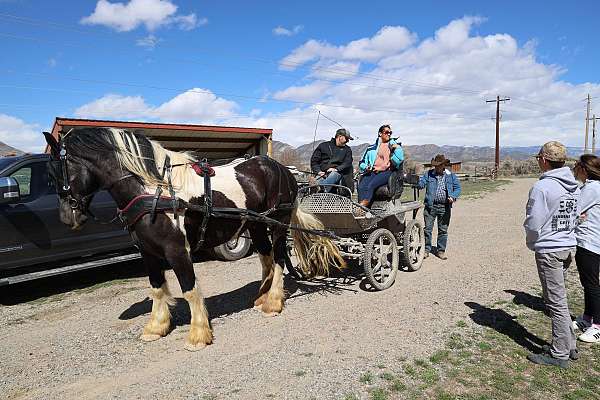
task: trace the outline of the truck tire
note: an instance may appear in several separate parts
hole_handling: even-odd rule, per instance
[[[214,248],[213,251],[216,257],[222,260],[227,261],[233,261],[238,260],[246,256],[250,250],[251,244],[251,240],[247,231],[240,235],[237,239],[233,239]]]

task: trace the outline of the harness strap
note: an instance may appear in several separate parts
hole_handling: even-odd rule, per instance
[[[201,224],[201,228],[200,237],[195,247],[195,251],[201,248],[204,242],[209,219],[212,213],[213,206],[212,197],[211,181],[210,170],[210,166],[205,158],[199,165],[204,174],[204,194],[203,219]]]

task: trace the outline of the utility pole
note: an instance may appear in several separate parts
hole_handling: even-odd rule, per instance
[[[592,154],[595,154],[596,150],[596,118],[594,113],[593,117],[593,121],[592,138]]]
[[[588,92],[587,101],[586,121],[585,130],[585,135],[584,150],[584,154],[589,152],[588,151],[588,141],[589,121],[589,116],[590,112],[591,100],[589,93]]]
[[[500,146],[499,141],[500,119],[500,102],[508,101],[511,99],[507,97],[501,99],[498,95],[496,100],[486,100],[486,103],[495,102],[497,106],[496,109],[496,133],[495,156],[495,168],[496,174],[498,173],[500,160]]]

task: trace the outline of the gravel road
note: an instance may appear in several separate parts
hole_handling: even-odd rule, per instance
[[[514,181],[481,199],[459,200],[453,211],[446,262],[430,256],[418,272],[399,272],[394,286],[383,292],[364,291],[356,270],[347,277],[308,283],[287,282],[288,298],[284,312],[280,316],[268,318],[251,308],[250,303],[258,289],[261,265],[256,255],[231,263],[210,261],[194,264],[214,329],[215,343],[201,352],[189,353],[182,348],[190,316],[172,271],[166,273],[177,303],[173,309],[175,328],[168,336],[155,342],[143,343],[138,338],[150,312],[147,278],[137,276],[111,284],[61,292],[61,279],[48,281],[58,295],[0,306],[0,398],[13,399],[163,398],[184,399],[309,399],[339,399],[352,392],[367,399],[366,385],[358,381],[361,374],[383,367],[399,371],[402,360],[429,355],[442,347],[452,327],[460,320],[472,325],[466,301],[484,305],[513,298],[505,289],[527,291],[538,284],[532,254],[525,248],[522,221],[527,192],[534,179]],[[3,300],[18,290],[4,289]]]

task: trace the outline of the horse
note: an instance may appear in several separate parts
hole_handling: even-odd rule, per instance
[[[258,253],[262,269],[261,283],[253,306],[268,316],[280,314],[284,307],[283,271],[288,257],[286,243],[289,224],[303,229],[323,229],[322,224],[312,215],[301,210],[296,202],[297,183],[288,169],[267,156],[258,156],[215,167],[209,186],[212,196],[205,196],[206,181],[193,169],[197,160],[191,153],[171,151],[141,134],[125,130],[109,128],[74,128],[56,140],[51,134],[44,132],[51,154],[49,174],[58,191],[61,221],[73,229],[79,229],[89,218],[89,205],[98,190],[108,190],[120,210],[124,210],[139,196],[157,193],[157,188],[168,188],[173,198],[180,199],[190,205],[179,210],[180,215],[162,210],[141,215],[128,228],[139,249],[149,277],[152,306],[150,318],[144,327],[140,339],[147,342],[156,340],[167,335],[172,327],[169,306],[175,304],[166,282],[164,268],[165,261],[173,269],[191,314],[190,329],[183,348],[192,351],[199,350],[213,342],[213,335],[203,297],[198,287],[191,257],[192,251],[211,248],[228,241],[247,229]],[[302,272],[307,276],[326,275],[330,264],[342,269],[344,262],[335,245],[327,238],[291,229]],[[268,214],[269,218],[280,222],[270,227],[260,221],[207,216],[201,206],[211,200],[214,207],[249,210]],[[288,207],[279,207],[284,204],[292,205]]]

